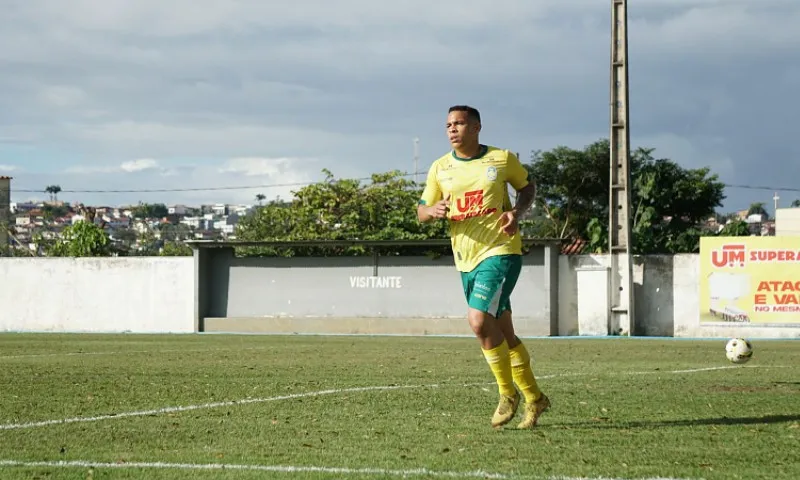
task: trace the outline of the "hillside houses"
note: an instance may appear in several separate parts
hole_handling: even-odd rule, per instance
[[[67,204],[58,201],[11,203],[12,246],[37,252],[36,239],[55,240],[67,226],[89,219],[104,229],[118,250],[132,253],[151,250],[160,246],[165,241],[205,240],[218,239],[235,239],[235,230],[240,218],[249,214],[254,207],[247,205],[229,205],[225,204],[203,205],[196,208],[183,205],[166,206],[141,204],[115,207],[109,206],[88,206],[81,204]]]

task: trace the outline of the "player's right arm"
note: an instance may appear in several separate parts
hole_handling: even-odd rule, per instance
[[[427,177],[426,184],[421,197],[417,208],[418,218],[420,222],[428,222],[432,220],[446,218],[449,210],[449,198],[443,198],[443,194],[437,178],[437,169],[438,165],[436,161],[430,168]]]

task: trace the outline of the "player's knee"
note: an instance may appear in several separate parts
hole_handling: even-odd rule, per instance
[[[488,313],[474,308],[469,308],[468,319],[470,327],[475,335],[482,338],[491,336],[494,325],[492,317]]]
[[[480,337],[483,333],[486,327],[486,320],[483,313],[479,310],[472,308],[470,308],[466,318],[469,322],[469,326],[474,334]]]

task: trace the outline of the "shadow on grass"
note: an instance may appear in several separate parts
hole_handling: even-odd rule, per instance
[[[800,414],[795,415],[771,415],[755,417],[729,417],[681,420],[647,421],[618,421],[603,418],[591,421],[568,423],[554,423],[550,424],[544,421],[537,428],[568,429],[576,428],[581,429],[642,429],[672,427],[727,425],[752,425],[786,423],[800,421]]]

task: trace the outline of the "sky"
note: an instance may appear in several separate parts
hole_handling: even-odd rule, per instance
[[[296,0],[289,2],[242,0],[3,0],[0,30],[0,175],[14,176],[12,202],[45,199],[44,187],[56,183],[64,190],[184,190],[167,192],[107,193],[61,193],[58,199],[97,205],[161,202],[169,204],[253,203],[256,194],[290,199],[294,185],[322,180],[324,168],[338,177],[360,177],[395,169],[414,172],[414,139],[418,137],[420,181],[431,162],[449,150],[444,125],[449,105],[470,104],[480,109],[484,121],[481,141],[517,152],[527,162],[530,150],[547,150],[562,145],[578,149],[609,135],[610,2],[594,0],[534,0],[369,2],[365,0]],[[800,3],[795,0],[636,0],[629,7],[630,136],[632,148],[648,147],[688,168],[709,166],[726,184],[800,188],[800,144],[797,140],[800,109]],[[774,191],[728,187],[722,211],[745,209],[752,202],[764,202],[772,210]],[[800,197],[800,192],[779,191],[782,207]]]

